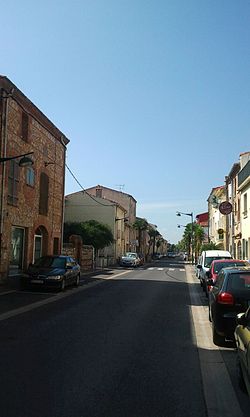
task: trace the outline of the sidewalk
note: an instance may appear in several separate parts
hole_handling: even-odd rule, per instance
[[[2,282],[0,282],[0,295],[6,293],[8,293],[16,291],[20,291],[20,276],[22,275],[12,275],[14,276],[9,276],[6,281]],[[97,268],[95,270],[85,271],[81,271],[81,280],[93,277],[93,276],[97,276],[102,274],[109,275],[114,273],[114,271],[118,271],[121,269],[117,266],[118,267],[113,266],[115,267]]]

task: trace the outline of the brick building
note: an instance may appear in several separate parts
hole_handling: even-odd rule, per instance
[[[65,161],[66,146],[69,141],[63,134],[6,76],[0,76],[0,158],[12,157],[32,152],[33,165],[28,167],[19,166],[20,158],[14,159],[0,163],[0,281],[6,279],[8,275],[17,275],[39,256],[46,254],[59,253],[61,250],[64,201]]]

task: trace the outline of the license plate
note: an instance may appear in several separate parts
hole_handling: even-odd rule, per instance
[[[36,279],[32,279],[30,282],[32,283],[41,284],[43,283],[43,280]]]

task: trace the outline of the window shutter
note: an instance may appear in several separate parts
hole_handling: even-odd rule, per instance
[[[27,113],[23,112],[22,115],[22,129],[21,136],[24,141],[28,142],[28,138],[29,122],[29,118]]]
[[[49,180],[48,176],[44,173],[41,173],[40,178],[40,190],[39,209],[39,214],[46,215],[48,214],[48,203],[49,185]]]

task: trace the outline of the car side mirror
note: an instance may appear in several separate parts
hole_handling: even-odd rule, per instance
[[[243,325],[241,326],[246,327],[247,323],[247,317],[245,313],[239,313],[241,314],[237,314],[236,321],[236,323],[239,325]]]

